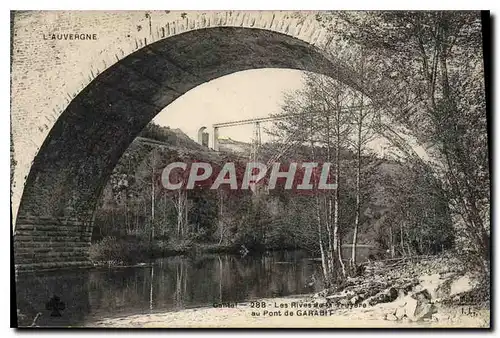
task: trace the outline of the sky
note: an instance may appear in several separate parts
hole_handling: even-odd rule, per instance
[[[238,72],[212,80],[191,90],[173,102],[159,113],[153,120],[156,124],[173,128],[179,128],[191,138],[196,141],[199,128],[205,126],[210,135],[210,147],[212,143],[212,125],[216,123],[234,121],[267,116],[271,114],[280,112],[284,97],[284,93],[296,91],[303,87],[302,71],[283,69],[260,69]],[[219,137],[229,137],[235,140],[246,142],[251,141],[254,127],[250,125],[219,128]],[[265,142],[271,138],[264,133],[265,126],[270,126],[270,122],[261,126],[262,141]]]
[[[279,113],[284,102],[284,93],[291,93],[304,88],[303,71],[285,69],[257,69],[238,72],[209,81],[189,91],[177,99],[160,112],[153,120],[156,124],[180,129],[196,142],[198,130],[204,126],[209,134],[209,147],[213,146],[213,124],[268,116],[275,113]],[[245,142],[251,142],[254,128],[253,123],[248,125],[219,128],[219,138],[228,137],[234,140]],[[395,151],[384,138],[377,138],[367,146],[380,155],[385,156]],[[272,141],[272,137],[265,133],[265,127],[271,127],[271,122],[261,124],[261,142]],[[427,158],[426,151],[413,140],[407,139],[421,157]]]

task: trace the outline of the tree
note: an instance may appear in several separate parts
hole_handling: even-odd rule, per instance
[[[342,231],[340,222],[341,216],[341,196],[338,192],[343,181],[342,172],[342,151],[348,147],[349,137],[351,131],[350,112],[346,108],[352,99],[352,91],[344,84],[324,76],[309,74],[305,75],[305,89],[288,96],[282,110],[286,117],[275,123],[274,135],[283,139],[285,143],[308,144],[311,152],[311,160],[315,162],[322,161],[333,163],[333,176],[338,187],[332,192],[314,194],[318,241],[325,279],[329,282],[333,282],[335,278],[342,278],[346,273],[342,257]],[[313,181],[317,184],[312,188],[318,190],[319,172],[313,170]]]
[[[384,76],[374,81],[366,88],[377,101],[373,103],[382,108],[396,121],[408,127],[422,144],[426,145],[436,164],[432,169],[441,180],[455,216],[456,225],[464,232],[462,236],[474,253],[470,268],[477,268],[489,276],[489,221],[486,216],[490,207],[487,134],[481,28],[479,12],[436,11],[432,12],[346,12],[327,15],[319,18],[334,34],[361,46],[378,61],[377,67]]]
[[[353,122],[354,130],[352,143],[356,156],[356,198],[355,217],[352,241],[351,261],[351,271],[355,271],[356,264],[358,233],[359,226],[361,221],[362,189],[362,169],[363,165],[362,156],[367,150],[367,144],[375,138],[375,124],[377,115],[373,110],[370,104],[370,100],[366,98],[363,92],[352,93],[358,98],[353,100],[354,105],[353,114]],[[370,66],[367,61],[365,54],[362,48],[360,50],[354,49],[351,54],[351,62],[354,70],[358,72],[361,80],[361,88],[368,81],[366,68]]]

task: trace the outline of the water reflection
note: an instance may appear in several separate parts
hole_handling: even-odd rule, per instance
[[[262,256],[203,255],[192,257],[171,257],[157,260],[147,266],[58,272],[41,274],[20,274],[17,278],[18,307],[22,315],[19,321],[19,325],[29,325],[38,312],[43,313],[37,323],[41,326],[57,326],[80,325],[87,321],[99,318],[151,312],[173,311],[192,307],[211,306],[215,303],[226,302],[235,302],[268,297],[275,297],[320,291],[323,287],[320,277],[320,263],[308,259],[307,253],[297,251],[293,252],[275,252]],[[45,304],[54,294],[67,304],[61,318],[53,318],[45,308]]]

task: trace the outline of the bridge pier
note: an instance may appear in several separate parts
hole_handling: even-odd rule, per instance
[[[213,148],[215,151],[219,151],[219,144],[218,140],[219,136],[219,129],[218,127],[214,127],[213,130]]]
[[[86,222],[76,218],[59,218],[44,216],[18,216],[14,234],[14,258],[16,270],[38,270],[62,268],[90,266],[89,253],[89,248],[91,243],[92,229],[91,221]]]

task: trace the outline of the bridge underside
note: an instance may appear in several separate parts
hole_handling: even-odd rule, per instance
[[[109,68],[97,77],[73,99],[57,121],[46,139],[34,161],[26,182],[15,226],[15,265],[22,269],[56,268],[88,265],[88,251],[92,230],[92,220],[97,200],[119,158],[137,135],[163,108],[194,87],[219,77],[243,70],[263,68],[284,68],[305,70],[330,76],[358,89],[352,74],[335,62],[328,59],[316,48],[305,42],[284,34],[259,29],[220,27],[192,31],[164,39],[140,49]]]

